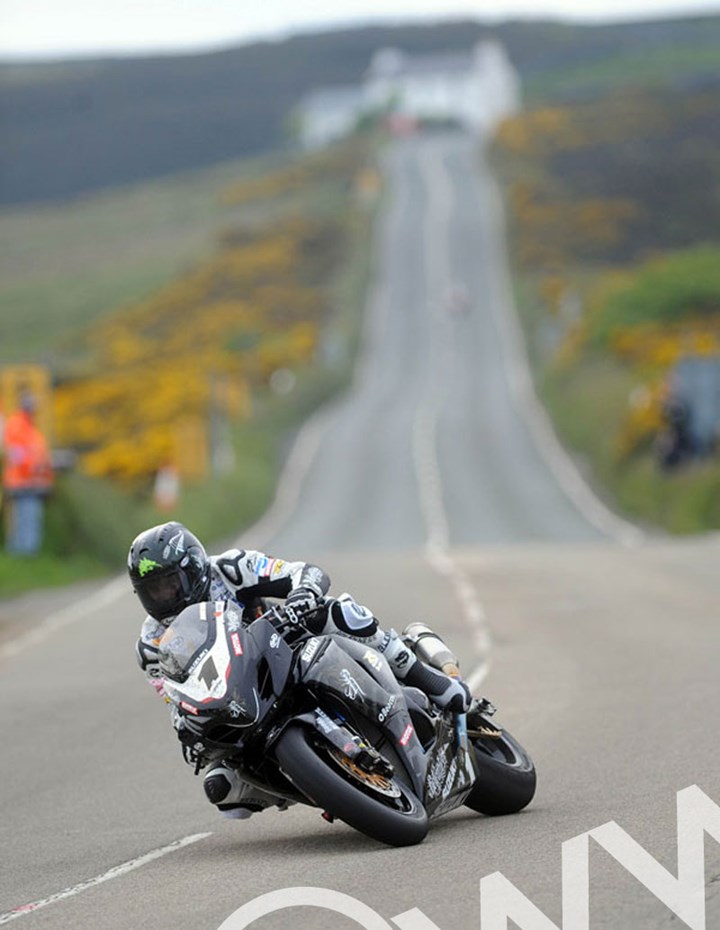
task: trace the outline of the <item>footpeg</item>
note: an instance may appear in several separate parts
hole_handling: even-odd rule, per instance
[[[500,728],[494,726],[488,722],[487,718],[491,717],[496,711],[495,707],[491,702],[484,698],[474,699],[474,701],[467,714],[467,728],[470,736],[482,736],[492,738],[500,738],[502,732]]]

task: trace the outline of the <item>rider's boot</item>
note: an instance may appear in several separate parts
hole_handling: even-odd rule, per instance
[[[438,669],[432,668],[417,657],[392,628],[377,648],[384,655],[396,677],[407,685],[418,688],[429,696],[432,702],[441,708],[461,712],[467,711],[472,699],[468,687],[457,677],[453,677]]]
[[[415,654],[421,660],[432,667],[440,670],[452,678],[461,678],[458,659],[438,634],[424,623],[414,622],[405,627],[402,634],[402,638],[405,643]],[[469,727],[480,726],[487,723],[486,718],[492,715],[495,711],[494,707],[486,698],[474,698],[467,712]]]
[[[470,694],[466,685],[459,679],[459,671],[455,665],[452,677],[440,668],[436,670],[419,659],[393,629],[387,634],[380,629],[377,620],[368,609],[358,604],[347,594],[343,594],[331,605],[332,632],[336,632],[366,644],[384,654],[394,675],[405,684],[420,689],[436,704],[442,708],[448,707],[460,711],[466,710],[470,702]],[[439,641],[448,654],[453,658],[445,646]]]
[[[217,807],[222,816],[228,819],[246,819],[255,814],[274,806],[281,810],[286,810],[290,803],[285,799],[270,794],[242,780],[236,769],[222,762],[212,766],[204,776],[203,785],[208,800]]]

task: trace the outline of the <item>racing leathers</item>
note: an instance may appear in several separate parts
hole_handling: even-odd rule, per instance
[[[302,624],[313,633],[353,638],[383,653],[397,678],[424,691],[437,705],[461,711],[468,709],[470,694],[465,684],[421,663],[394,630],[383,631],[372,613],[347,594],[328,602],[328,609],[318,610],[330,586],[330,579],[322,569],[310,563],[277,559],[256,550],[243,550],[234,548],[210,558],[210,588],[207,600],[228,602],[237,606],[245,623],[249,624],[265,609],[264,598],[285,598],[284,608],[288,618]],[[244,818],[273,805],[285,809],[287,802],[246,783],[232,766],[223,762],[212,764],[203,778],[206,796],[226,817]],[[136,648],[139,664],[157,692],[163,694],[164,679],[159,664],[159,643],[174,617],[160,620],[148,615],[143,624]],[[183,744],[185,760],[199,768],[203,767],[202,746],[190,741]],[[182,718],[174,714],[174,722],[180,738],[184,738]]]

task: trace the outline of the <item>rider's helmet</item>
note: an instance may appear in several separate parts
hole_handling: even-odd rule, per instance
[[[211,577],[209,560],[203,545],[186,527],[176,522],[169,522],[146,530],[138,535],[131,545],[128,556],[128,571],[134,590],[146,611],[157,620],[164,620],[174,616],[187,606],[208,599]]]

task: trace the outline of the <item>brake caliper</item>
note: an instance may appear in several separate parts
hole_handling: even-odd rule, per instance
[[[356,736],[351,739],[357,748],[357,752],[354,754],[346,751],[346,753],[353,762],[369,774],[379,775],[388,778],[392,778],[394,771],[392,765],[371,746]],[[343,749],[347,750],[348,746]]]

